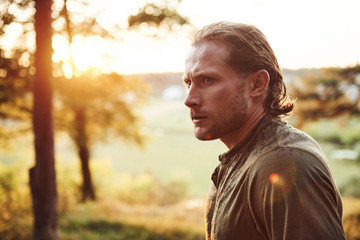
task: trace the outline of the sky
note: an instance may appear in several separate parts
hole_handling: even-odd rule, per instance
[[[259,28],[267,37],[275,53],[282,68],[296,69],[302,68],[337,67],[353,66],[360,63],[360,0],[238,0],[183,0],[179,6],[178,10],[182,15],[187,16],[196,28],[200,28],[208,24],[218,21],[231,21],[251,24]],[[117,72],[123,74],[155,72],[181,72],[184,68],[184,60],[191,43],[188,34],[180,30],[159,39],[147,38],[138,32],[129,32],[123,33],[122,40],[112,42],[96,37],[85,40],[78,37],[69,51],[66,39],[58,35],[53,37],[53,46],[55,50],[54,61],[64,60],[72,54],[78,68],[83,71],[92,66],[98,67],[107,72]],[[116,23],[126,28],[128,15],[136,13],[139,7],[143,5],[146,0],[93,0],[92,9],[105,6],[106,12],[97,19],[106,27]],[[65,65],[64,70],[70,67]]]
[[[190,16],[196,26],[201,27],[214,21],[226,20],[245,23],[254,25],[260,29],[267,37],[278,59],[280,65],[285,68],[304,68],[353,65],[360,64],[360,0],[303,0],[299,1],[289,0],[262,0],[244,1],[224,0],[220,1],[212,0],[184,0],[183,13]],[[204,9],[204,11],[198,11],[198,9]]]
[[[259,28],[267,37],[277,57],[281,67],[291,69],[329,67],[342,67],[360,64],[360,0],[250,0],[184,0],[179,7],[179,13],[189,17],[190,21],[198,28],[217,21],[231,21],[251,24]],[[128,67],[129,71],[137,71],[132,67],[142,65],[145,71],[183,71],[186,54],[189,48],[190,40],[184,36],[172,36],[164,42],[141,44],[140,40],[126,44],[126,49],[133,54],[133,58],[128,59],[132,64]],[[151,58],[151,64],[139,63],[142,57],[145,61]],[[151,48],[147,47],[152,44]]]

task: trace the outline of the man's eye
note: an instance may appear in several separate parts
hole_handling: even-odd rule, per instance
[[[209,77],[204,77],[203,80],[204,83],[209,83],[213,81],[213,78]]]
[[[190,88],[191,84],[191,81],[190,80],[186,80],[185,82],[184,80],[184,85],[188,88]]]

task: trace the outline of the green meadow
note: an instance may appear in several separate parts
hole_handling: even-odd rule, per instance
[[[156,102],[151,104],[140,111],[144,118],[144,125],[143,130],[147,139],[147,143],[143,149],[125,144],[118,140],[110,141],[107,143],[96,146],[94,153],[94,159],[108,159],[114,169],[119,172],[128,172],[136,174],[140,174],[145,172],[150,173],[158,177],[163,181],[171,181],[180,182],[186,185],[189,196],[194,197],[201,198],[206,195],[210,179],[211,173],[218,163],[218,155],[227,150],[221,142],[217,141],[202,142],[197,140],[193,135],[193,128],[190,120],[188,111],[181,101],[170,101],[168,102]]]

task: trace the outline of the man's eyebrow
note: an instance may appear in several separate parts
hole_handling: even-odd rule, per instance
[[[182,75],[182,81],[184,82],[190,79],[189,78],[185,73]]]
[[[182,80],[185,81],[192,79],[198,79],[209,76],[210,75],[216,74],[214,73],[216,72],[208,71],[201,71],[203,72],[192,73],[186,74],[185,72],[182,76]]]
[[[207,75],[202,72],[199,73],[196,73],[192,76],[195,78],[201,78]]]
[[[212,72],[207,71],[205,72],[199,72],[192,75],[193,78],[196,79],[200,79],[206,77],[210,77],[208,76],[215,74]]]

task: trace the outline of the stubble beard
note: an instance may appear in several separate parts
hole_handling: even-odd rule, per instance
[[[238,93],[231,103],[230,103],[228,107],[224,106],[225,110],[223,113],[216,113],[217,118],[213,118],[213,124],[207,129],[195,129],[195,136],[200,140],[214,140],[222,137],[240,128],[244,123],[246,119],[248,106],[246,100],[244,96],[244,89],[241,85],[238,90],[237,89]]]

